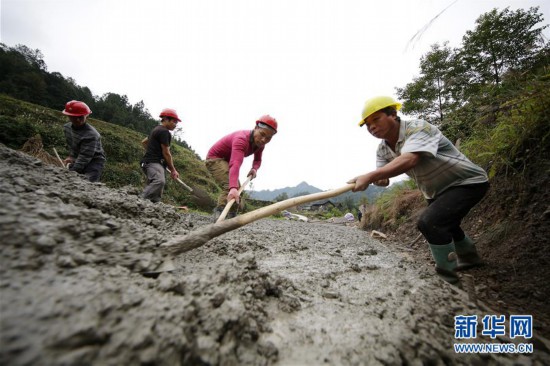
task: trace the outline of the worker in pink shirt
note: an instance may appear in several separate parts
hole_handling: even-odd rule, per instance
[[[208,152],[205,163],[207,168],[223,190],[218,199],[217,207],[214,211],[216,218],[220,215],[228,201],[234,198],[239,205],[229,213],[229,216],[235,216],[237,210],[244,206],[239,197],[238,190],[240,186],[239,179],[239,174],[241,166],[245,157],[255,154],[251,169],[247,175],[254,179],[261,164],[262,160],[262,155],[265,145],[270,142],[272,138],[277,132],[278,123],[272,116],[264,115],[256,121],[256,127],[252,130],[245,130],[237,131],[223,137],[212,146]]]

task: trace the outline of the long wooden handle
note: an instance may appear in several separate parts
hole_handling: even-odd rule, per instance
[[[244,214],[228,220],[202,227],[186,235],[176,237],[165,243],[161,244],[160,248],[165,254],[176,255],[188,251],[201,246],[213,238],[262,218],[270,216],[291,207],[310,202],[337,196],[351,190],[356,185],[353,183],[336,189],[288,199]]]
[[[332,190],[292,198],[267,206],[258,209],[242,215],[238,217],[243,225],[247,224],[262,218],[267,217],[280,212],[286,209],[306,203],[324,199],[337,196],[350,190],[355,186],[355,182],[342,187]]]
[[[223,221],[227,215],[231,207],[235,202],[236,201],[235,199],[231,199],[226,205],[224,209],[219,217],[216,222],[217,223]],[[238,191],[238,192],[239,197],[246,186],[251,181],[252,177],[248,176],[246,181],[242,184]]]
[[[54,147],[53,150],[57,158],[63,167],[66,168],[66,166],[62,159],[60,157],[56,149]]]
[[[180,178],[175,179],[187,189],[191,192],[193,192],[193,189],[182,181]],[[169,168],[167,167],[165,167],[166,171],[168,171],[171,175],[171,172]]]
[[[176,180],[181,184],[188,190],[191,192],[193,192],[193,188],[192,188],[183,182],[181,179],[177,178]]]

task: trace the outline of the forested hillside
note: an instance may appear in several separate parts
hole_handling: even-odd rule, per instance
[[[0,92],[15,98],[56,110],[62,110],[66,102],[73,100],[79,100],[85,102],[93,112],[93,118],[126,127],[147,135],[153,127],[157,125],[158,118],[150,113],[142,100],[134,105],[130,104],[127,96],[109,92],[99,96],[94,95],[88,87],[78,85],[74,79],[64,76],[58,72],[48,72],[46,64],[43,59],[43,55],[39,49],[33,50],[24,45],[18,45],[10,47],[0,43]],[[192,151],[190,146],[176,135],[174,142]]]
[[[420,59],[420,75],[402,88],[396,88],[399,99],[403,102],[402,113],[419,117],[439,126],[443,133],[453,141],[480,134],[478,128],[494,125],[496,115],[504,109],[506,102],[514,98],[518,90],[523,90],[524,82],[545,76],[548,72],[550,46],[542,31],[549,26],[543,24],[544,18],[537,8],[512,11],[507,8],[502,10],[495,9],[488,13],[483,14],[477,19],[475,29],[466,32],[463,37],[461,46],[453,49],[445,42],[432,45],[431,50]]]

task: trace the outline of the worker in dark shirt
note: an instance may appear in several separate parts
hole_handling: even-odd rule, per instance
[[[166,108],[162,111],[159,117],[161,118],[161,124],[153,129],[148,137],[143,140],[142,143],[146,151],[141,161],[141,167],[147,177],[147,184],[141,196],[153,202],[158,202],[161,200],[165,184],[165,169],[168,168],[173,179],[179,179],[179,174],[174,165],[170,149],[171,139],[172,137],[170,132],[176,128],[178,122],[181,122],[175,110]]]
[[[67,166],[69,170],[82,174],[91,182],[99,182],[106,160],[101,141],[101,137],[97,130],[86,121],[88,116],[92,111],[84,102],[73,100],[66,103],[65,109],[61,112],[68,117],[70,122],[63,126],[66,140],[69,150],[69,156],[62,162]]]

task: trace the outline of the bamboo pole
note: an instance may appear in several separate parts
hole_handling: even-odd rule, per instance
[[[252,222],[272,215],[291,207],[310,202],[337,196],[351,190],[356,185],[352,183],[336,189],[288,199],[244,214],[231,219],[204,226],[186,235],[177,236],[167,242],[160,245],[160,251],[168,255],[175,255],[192,250],[203,245],[211,239],[225,233],[236,229]]]

